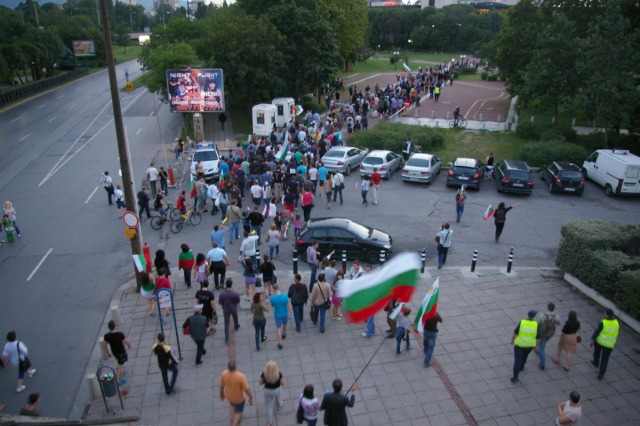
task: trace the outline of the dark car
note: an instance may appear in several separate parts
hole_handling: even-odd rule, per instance
[[[549,192],[552,193],[556,191],[574,193],[578,195],[583,195],[585,184],[585,180],[582,174],[580,167],[573,163],[559,162],[553,162],[542,168],[541,175],[541,180],[543,180],[547,183]]]
[[[303,262],[307,262],[306,255],[307,249],[315,239],[319,244],[318,251],[323,258],[335,250],[334,259],[341,260],[342,251],[346,249],[347,259],[351,260],[355,259],[362,260],[368,263],[378,263],[380,258],[380,251],[384,252],[385,257],[389,257],[392,251],[392,237],[383,231],[366,226],[346,218],[315,218],[308,221],[300,231],[299,237],[295,240],[294,247],[298,252]]]
[[[507,192],[524,194],[529,195],[532,193],[534,182],[529,167],[526,162],[517,160],[503,160],[494,167],[493,172],[497,187],[497,192]]]
[[[464,185],[468,188],[479,190],[484,174],[484,168],[481,162],[477,159],[465,158],[456,158],[452,164],[448,174],[446,183],[447,187]]]

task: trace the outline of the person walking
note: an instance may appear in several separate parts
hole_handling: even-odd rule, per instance
[[[119,183],[114,191],[115,200],[117,209],[118,218],[121,218],[125,208],[125,204],[124,193],[120,184]]]
[[[141,273],[141,288],[140,290],[141,296],[147,300],[148,310],[148,315],[152,317],[154,310],[154,294],[155,284],[152,278],[147,271]]]
[[[269,299],[265,299],[265,293],[256,293],[254,295],[250,310],[253,315],[253,323],[255,330],[255,339],[257,351],[260,351],[260,343],[266,341],[267,338],[265,334],[266,320],[265,313],[270,311],[269,306]]]
[[[113,205],[112,197],[114,193],[114,188],[112,179],[108,171],[105,171],[101,179],[101,183],[103,187],[107,193],[108,204]]]
[[[209,284],[208,280],[204,280],[201,284],[202,284],[202,288],[196,292],[195,296],[197,304],[203,305],[202,311],[202,315],[207,319],[207,324],[206,335],[208,336],[211,331],[215,331],[214,327],[217,323],[217,314],[215,306],[215,297],[213,293],[209,289]]]
[[[423,329],[423,341],[424,351],[425,357],[423,361],[423,366],[426,368],[430,367],[431,363],[431,359],[434,351],[437,337],[438,333],[438,323],[442,323],[443,319],[437,311],[435,316],[428,319],[424,322]]]
[[[464,211],[464,206],[467,196],[466,186],[463,184],[457,192],[455,197],[456,205],[456,222],[460,222],[462,216]]]
[[[40,417],[40,413],[36,409],[40,401],[40,394],[36,392],[29,395],[27,402],[23,407],[18,414],[21,416],[36,417]]]
[[[536,351],[534,351],[539,357],[540,359],[539,368],[544,371],[546,367],[546,357],[545,350],[548,340],[552,338],[555,333],[556,326],[561,324],[559,317],[554,312],[556,306],[552,303],[548,303],[547,308],[547,312],[540,312],[536,315],[535,319],[538,324],[538,328],[540,329],[540,342]]]
[[[232,279],[227,279],[225,283],[225,289],[219,295],[218,301],[223,310],[225,339],[225,344],[228,345],[229,341],[229,322],[231,317],[233,317],[235,332],[240,328],[237,309],[240,302],[240,298],[239,293],[232,289],[233,283]]]
[[[194,269],[195,262],[194,259],[194,255],[190,248],[188,244],[184,243],[181,246],[181,253],[179,254],[178,269],[183,271],[184,280],[187,288],[191,288],[191,276]]]
[[[355,393],[358,389],[355,383],[352,386],[350,390],[351,394],[350,398],[341,394],[343,383],[338,377],[332,383],[333,392],[325,394],[321,404],[320,409],[325,411],[324,416],[324,424],[332,426],[348,426],[348,419],[346,413],[346,407],[353,407],[355,402]]]
[[[568,425],[577,425],[582,415],[581,406],[579,402],[580,398],[579,392],[574,390],[569,395],[569,400],[562,402],[557,405],[557,410],[558,416],[555,421],[555,426]]]
[[[108,324],[109,332],[104,335],[102,344],[103,346],[103,351],[107,359],[111,358],[113,356],[116,360],[118,365],[117,370],[117,378],[119,386],[121,386],[127,383],[127,379],[124,375],[124,364],[128,361],[128,356],[125,345],[130,349],[132,347],[130,342],[122,332],[116,330],[116,326],[115,321],[110,320]]]
[[[195,260],[195,264],[193,268],[193,273],[195,280],[199,285],[202,290],[202,283],[207,280],[208,276],[210,272],[210,265],[207,259],[203,253],[198,253]]]
[[[159,170],[158,174],[160,181],[160,187],[164,194],[168,196],[168,183],[169,177],[167,172],[162,165]]]
[[[2,355],[3,362],[4,366],[11,362],[11,365],[18,366],[18,377],[16,391],[18,393],[22,392],[26,387],[24,384],[24,379],[25,375],[30,378],[36,373],[36,369],[32,367],[31,362],[28,356],[28,347],[21,341],[17,340],[17,334],[14,330],[8,332],[6,339],[7,339]]]
[[[217,185],[216,184],[212,184],[207,187],[207,196],[212,202],[211,214],[212,216],[219,212],[219,208],[220,202],[218,199],[220,192]]]
[[[230,244],[233,244],[234,239],[237,240],[239,239],[239,228],[242,215],[241,209],[238,207],[236,199],[235,201],[234,199],[226,210],[226,214],[225,218],[229,223],[229,240]]]
[[[367,176],[362,176],[362,180],[360,184],[356,184],[356,187],[360,186],[361,189],[362,203],[366,208],[368,205],[367,195],[370,189],[371,181],[370,183],[370,178]]]
[[[267,242],[269,246],[269,254],[268,259],[273,261],[273,253],[278,258],[279,254],[281,234],[275,222],[271,224],[270,228],[267,232]]]
[[[150,202],[150,198],[146,192],[146,187],[143,186],[141,190],[137,193],[137,200],[139,209],[138,212],[140,217],[142,217],[142,213],[146,211],[147,218],[151,218],[149,202]]]
[[[449,223],[446,223],[441,226],[440,230],[436,233],[436,238],[438,243],[437,247],[438,257],[438,269],[441,269],[446,262],[447,257],[449,249],[451,245],[453,232],[450,228]]]
[[[300,201],[302,208],[305,222],[308,222],[310,219],[311,210],[313,209],[314,205],[314,200],[315,198],[312,192],[309,188],[304,187],[301,195],[300,196]]]
[[[321,180],[321,185],[320,192],[325,195],[327,202],[327,209],[331,209],[331,202],[334,190],[333,185],[333,181],[331,173],[329,171],[325,180]]]
[[[383,187],[382,186],[382,177],[377,168],[374,168],[370,178],[371,184],[371,188],[373,200],[372,204],[377,205],[378,203],[378,190]]]
[[[331,306],[330,298],[331,298],[331,286],[326,282],[324,273],[318,274],[318,280],[317,285],[313,286],[311,294],[311,299],[312,307],[314,310],[314,325],[319,321],[320,332],[324,334],[325,328],[325,320],[327,305]]]
[[[156,196],[157,190],[157,186],[156,186],[159,173],[157,169],[155,167],[153,162],[152,162],[146,172],[146,176],[150,186],[152,194],[152,197],[155,198]]]
[[[519,373],[523,370],[528,357],[530,353],[534,348],[537,349],[540,341],[540,331],[538,328],[538,324],[534,319],[537,314],[536,310],[530,310],[528,313],[528,318],[521,320],[517,327],[514,330],[511,340],[511,344],[514,344],[514,354],[513,377],[509,380],[513,383],[517,382]]]
[[[304,283],[301,282],[301,274],[294,274],[294,283],[290,286],[287,294],[290,299],[291,305],[292,305],[293,315],[295,322],[296,332],[301,332],[301,323],[304,317],[304,305],[308,303],[309,293],[307,287]]]
[[[264,370],[261,374],[259,381],[260,385],[264,386],[265,408],[265,416],[266,426],[272,426],[272,422],[274,407],[277,400],[277,409],[279,412],[285,403],[280,399],[281,391],[285,384],[283,376],[278,367],[276,361],[270,359],[265,366]]]
[[[236,361],[232,360],[228,362],[228,369],[223,371],[220,377],[219,383],[220,393],[220,399],[222,402],[226,398],[230,404],[230,422],[231,426],[237,426],[241,423],[246,400],[245,393],[248,398],[249,404],[253,406],[253,397],[244,374],[238,371]]]
[[[317,250],[319,246],[319,241],[313,240],[311,245],[307,247],[306,254],[307,263],[311,271],[309,286],[309,292],[311,293],[314,285],[316,281],[317,274],[317,270],[319,265],[319,261],[318,257],[320,253]]]
[[[191,337],[197,345],[195,365],[198,366],[203,363],[202,358],[207,352],[204,347],[205,341],[207,334],[207,318],[202,314],[203,310],[203,304],[199,304],[194,306],[192,315],[188,317],[183,325],[183,329],[189,329]]]
[[[601,320],[595,329],[591,339],[590,346],[594,348],[592,364],[599,369],[598,380],[602,380],[607,369],[609,358],[614,347],[619,333],[619,324],[617,319],[615,319],[613,310],[605,307],[604,311],[607,317]]]
[[[209,250],[206,256],[210,264],[210,272],[214,277],[214,283],[215,289],[219,289],[225,282],[226,268],[230,266],[230,262],[225,250],[219,247],[217,243],[213,241],[211,250]]]
[[[402,311],[397,320],[396,341],[396,355],[400,355],[402,351],[401,352],[401,347],[402,341],[406,341],[406,351],[410,350],[410,334],[409,332],[410,322],[408,317],[411,312],[411,308],[404,307]]]
[[[262,279],[264,287],[264,291],[268,297],[270,295],[272,290],[271,289],[272,284],[277,282],[277,278],[275,274],[275,266],[267,254],[263,254],[263,260],[260,264],[260,271],[262,274]]]
[[[506,214],[513,208],[519,205],[520,203],[514,204],[506,208],[504,202],[500,202],[497,209],[494,213],[495,235],[495,239],[496,243],[498,242],[503,230],[506,220]]]
[[[164,333],[158,333],[157,337],[157,341],[152,347],[152,352],[156,355],[158,364],[160,370],[166,394],[170,395],[175,392],[175,384],[177,380],[179,363],[171,351],[170,346],[165,343],[165,337]],[[172,372],[171,382],[169,382],[168,375],[169,370]]]
[[[572,354],[576,352],[580,327],[580,323],[577,319],[577,315],[575,311],[569,311],[568,318],[563,327],[559,342],[558,343],[556,357],[552,360],[557,364],[561,364],[562,351],[566,352],[566,363],[563,369],[568,372],[570,369]]]
[[[333,202],[335,203],[339,194],[340,205],[343,205],[343,195],[344,185],[345,179],[343,174],[338,170],[333,176]]]
[[[296,407],[302,410],[302,421],[306,421],[308,426],[316,426],[317,422],[318,412],[320,408],[320,404],[318,400],[314,395],[314,389],[313,385],[306,385],[304,389],[302,394],[298,398]],[[300,419],[298,416],[298,422]]]
[[[271,295],[269,300],[274,309],[274,319],[276,324],[277,332],[278,347],[281,351],[283,347],[282,343],[283,339],[286,339],[288,318],[293,316],[293,314],[289,297],[285,294],[281,293],[279,284],[274,284],[273,287],[274,294]]]

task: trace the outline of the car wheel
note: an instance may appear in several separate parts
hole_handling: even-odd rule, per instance
[[[606,196],[611,197],[614,195],[612,188],[608,183],[605,187],[605,192]]]
[[[497,187],[497,192],[501,193],[503,192],[502,190],[501,183],[498,182]]]
[[[352,170],[352,168],[350,164],[348,164],[345,172],[346,175],[350,175],[350,174]]]
[[[554,192],[554,188],[553,183],[549,183],[548,189],[549,193],[553,193]]]
[[[365,255],[365,262],[369,263],[370,264],[375,264],[379,263],[380,257],[380,253],[373,250],[370,251],[368,251]]]
[[[306,253],[306,249],[305,251],[304,249],[299,252],[299,257],[301,261],[306,263],[307,262]]]
[[[577,192],[578,197],[579,196],[582,196],[584,192],[585,191],[581,191]]]

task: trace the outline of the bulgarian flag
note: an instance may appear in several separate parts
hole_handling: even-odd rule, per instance
[[[485,221],[489,219],[493,214],[495,210],[494,209],[491,204],[490,204],[484,214],[483,217]]]
[[[402,312],[404,308],[405,303],[400,303],[389,316],[390,319],[394,321],[397,320],[398,316],[399,316],[400,312]]]
[[[403,253],[393,258],[380,269],[370,274],[364,275],[354,280],[340,280],[338,290],[338,297],[343,298],[343,308],[348,322],[362,322],[375,314],[386,306],[391,299],[397,299],[402,302],[409,302],[417,284],[421,262],[419,255],[415,253]]]
[[[193,177],[193,175],[191,175],[190,180],[190,198],[195,198],[196,194],[195,183]]]
[[[409,66],[405,63],[404,62],[402,67],[405,72],[410,73],[411,73],[411,70]]]
[[[275,155],[275,158],[279,160],[279,161],[283,161],[286,157],[287,156],[290,149],[290,140],[288,136],[285,141]]]
[[[144,272],[146,269],[147,262],[143,254],[134,254],[133,257],[134,263],[137,271],[140,272]]]
[[[302,106],[300,105],[295,105],[295,114],[296,116],[302,114],[304,111]]]
[[[427,293],[416,315],[414,325],[414,332],[418,333],[423,332],[424,323],[429,319],[434,317],[437,313],[437,308],[439,293],[439,276],[433,284],[431,288]]]

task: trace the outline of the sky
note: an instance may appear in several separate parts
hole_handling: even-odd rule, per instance
[[[0,0],[0,6],[4,6],[12,9],[16,7],[20,3],[25,1],[23,0]],[[151,10],[153,6],[153,0],[137,0],[137,4],[143,5],[145,8],[145,10]],[[62,4],[66,3],[66,0],[39,0],[40,5],[50,2],[55,3]],[[215,4],[222,4],[224,0],[213,0],[212,2]],[[186,0],[180,0],[180,5],[185,6],[185,8],[187,4]],[[227,0],[228,4],[232,3],[236,0]]]

